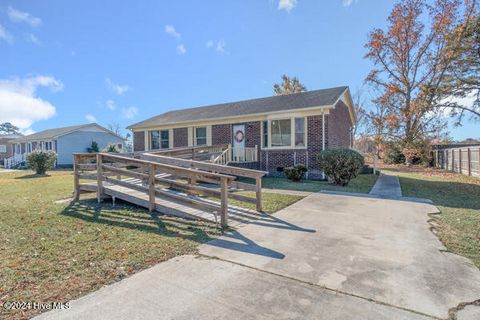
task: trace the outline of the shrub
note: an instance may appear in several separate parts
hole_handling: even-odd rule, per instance
[[[27,155],[27,162],[30,167],[39,175],[45,175],[46,171],[50,169],[54,166],[56,159],[56,152],[51,151],[36,150]]]
[[[109,144],[105,150],[105,152],[112,153],[119,153],[119,151],[117,149],[115,144]]]
[[[405,157],[400,146],[397,144],[390,144],[385,146],[385,149],[383,157],[383,162],[387,164],[400,164],[405,163]]]
[[[356,151],[349,149],[332,149],[321,151],[318,157],[318,162],[324,173],[337,185],[347,186],[351,179],[355,178],[359,173],[364,164],[364,159],[362,155]]]
[[[431,151],[430,145],[428,141],[421,139],[419,139],[405,146],[402,151],[406,159],[406,164],[421,164],[425,166],[429,166],[432,162],[432,158],[430,153]]]
[[[87,152],[90,153],[98,153],[99,151],[98,143],[94,141],[93,140],[90,147],[87,147]]]
[[[293,181],[297,182],[303,180],[306,172],[307,172],[307,168],[303,165],[296,165],[296,166],[284,168],[284,172],[287,178]]]

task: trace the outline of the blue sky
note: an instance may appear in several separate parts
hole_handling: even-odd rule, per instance
[[[364,45],[368,32],[374,27],[383,27],[395,1],[346,0],[305,0],[119,1],[0,1],[0,121],[13,121],[26,132],[37,131],[53,127],[96,121],[103,125],[118,123],[122,127],[169,110],[272,95],[272,86],[284,73],[298,76],[309,90],[348,84],[354,93],[360,88],[371,66],[363,57],[365,53]],[[452,133],[453,138],[479,137],[478,123],[466,122],[463,128],[455,129]]]

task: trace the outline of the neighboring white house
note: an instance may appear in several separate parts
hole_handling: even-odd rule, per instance
[[[57,167],[65,167],[72,166],[73,162],[73,153],[79,153],[86,152],[93,142],[97,143],[100,150],[104,149],[111,144],[115,145],[118,151],[123,151],[125,142],[124,138],[105,128],[95,123],[80,125],[51,129],[49,129],[15,139],[10,141],[13,145],[13,156],[5,160],[5,167],[11,167],[19,163],[25,162],[27,154],[35,150],[54,150],[57,154]]]

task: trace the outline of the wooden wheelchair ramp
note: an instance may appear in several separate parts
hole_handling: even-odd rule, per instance
[[[108,196],[114,200],[119,199],[146,208],[151,212],[155,211],[162,214],[217,223],[223,228],[230,226],[234,227],[263,217],[265,215],[258,211],[246,209],[228,204],[228,197],[241,201],[258,204],[259,199],[257,191],[256,198],[247,197],[238,193],[239,185],[251,190],[257,190],[258,186],[235,182],[236,176],[222,174],[218,172],[201,170],[191,167],[179,166],[151,161],[141,160],[126,156],[100,153],[98,154],[75,154],[74,182],[75,186],[75,200],[78,200],[81,192],[96,192],[99,203]],[[251,171],[246,175],[259,174],[264,174],[264,172],[245,169],[239,169]],[[230,167],[225,169],[214,167],[213,169],[231,171]],[[208,187],[200,183],[208,181]],[[95,180],[95,182],[86,182],[82,180]]]

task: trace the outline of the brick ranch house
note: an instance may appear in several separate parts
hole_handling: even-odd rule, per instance
[[[128,127],[133,133],[134,152],[193,146],[231,144],[233,153],[231,165],[268,171],[272,176],[283,176],[283,168],[303,163],[308,169],[308,179],[321,179],[323,176],[316,159],[319,151],[330,148],[348,148],[352,146],[352,129],[356,121],[351,95],[347,86],[317,90],[288,95],[263,98],[171,111],[134,124]],[[245,150],[255,148],[255,157],[243,157]]]

